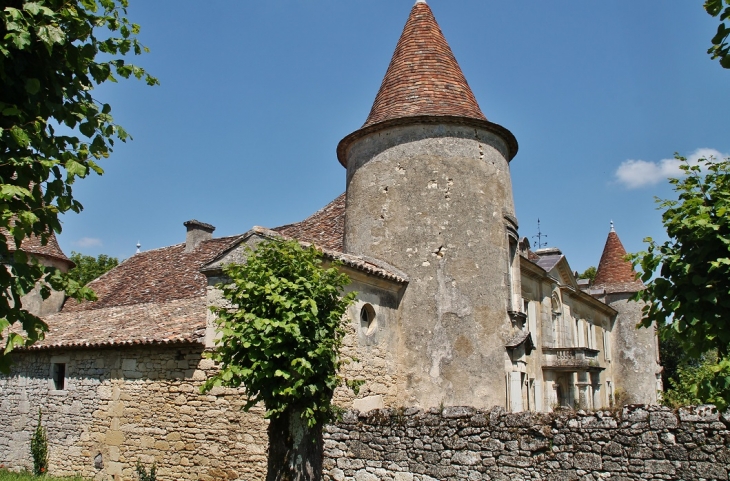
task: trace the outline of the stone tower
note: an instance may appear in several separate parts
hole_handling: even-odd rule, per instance
[[[641,321],[643,303],[631,300],[635,293],[645,288],[643,283],[637,279],[631,263],[625,259],[627,254],[612,224],[596,274],[592,292],[601,291],[602,300],[618,312],[612,332],[613,341],[611,345],[613,357],[616,361],[613,367],[615,388],[623,391],[626,396],[625,403],[657,404],[658,399],[657,392],[662,390],[657,337],[656,328],[636,328],[637,324]]]
[[[398,342],[399,396],[402,404],[430,407],[442,404],[487,407],[505,404],[507,354],[504,346],[512,325],[511,316],[519,311],[520,280],[517,250],[517,222],[515,217],[509,163],[517,151],[517,140],[506,128],[486,120],[428,5],[422,0],[414,5],[365,125],[339,142],[338,157],[347,170],[347,187],[344,247],[346,252],[381,259],[407,272],[411,279],[399,303]]]

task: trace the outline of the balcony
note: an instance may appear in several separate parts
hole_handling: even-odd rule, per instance
[[[542,350],[544,357],[544,361],[543,368],[554,370],[571,371],[581,370],[592,371],[599,371],[605,369],[599,365],[598,358],[599,350],[582,347],[573,347],[569,348],[561,347],[557,348],[551,347],[543,347]]]

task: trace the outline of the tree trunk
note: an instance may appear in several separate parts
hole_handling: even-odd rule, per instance
[[[300,410],[290,409],[277,419],[270,420],[268,430],[269,444],[267,481],[320,481],[322,477],[322,457],[323,453],[322,434],[322,427],[318,425],[310,429],[300,415]]]

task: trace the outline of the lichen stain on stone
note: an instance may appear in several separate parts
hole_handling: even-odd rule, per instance
[[[471,355],[474,351],[473,346],[470,340],[464,335],[458,336],[454,345],[455,351],[463,357],[467,357]]]

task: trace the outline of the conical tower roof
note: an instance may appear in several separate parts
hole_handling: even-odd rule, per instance
[[[509,160],[517,153],[517,141],[507,129],[488,121],[482,112],[464,75],[430,8],[424,0],[418,0],[411,11],[367,120],[361,129],[345,137],[338,146],[338,158],[344,166],[347,147],[355,140],[367,134],[392,125],[411,123],[428,123],[443,122],[476,125],[500,135],[509,145]]]
[[[435,116],[449,115],[486,120],[463,74],[461,69],[430,8],[425,2],[418,2],[414,6],[396,48],[389,66],[364,127],[395,118],[424,115]]]
[[[67,264],[68,268],[73,268],[75,265],[65,254],[60,247],[54,232],[51,232],[45,245],[43,245],[41,237],[33,235],[26,237],[22,242],[22,250],[29,254],[44,256],[55,259]],[[0,235],[3,235],[8,243],[8,248],[10,252],[16,251],[17,247],[14,240],[8,231],[4,228],[0,228]]]
[[[597,288],[604,288],[608,293],[623,292],[628,293],[640,291],[645,287],[641,281],[636,279],[636,274],[630,261],[626,260],[627,253],[612,225],[606,242],[593,285]]]

